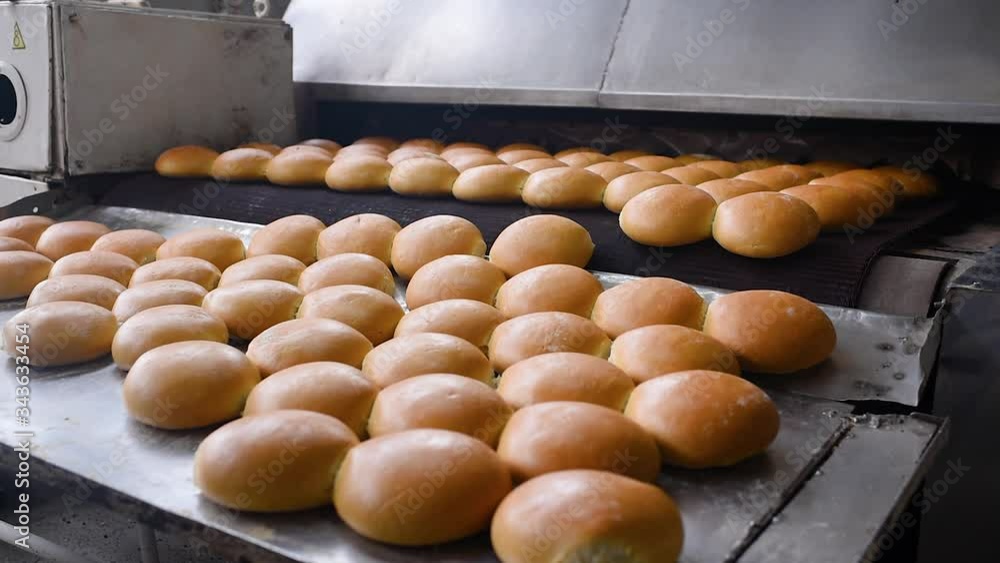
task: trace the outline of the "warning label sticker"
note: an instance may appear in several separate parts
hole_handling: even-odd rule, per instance
[[[21,50],[26,49],[26,45],[21,31],[18,24],[15,22],[14,28],[13,41],[13,49],[17,50]]]

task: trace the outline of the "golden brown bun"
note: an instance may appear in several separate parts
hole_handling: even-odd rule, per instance
[[[484,350],[494,329],[505,320],[504,316],[493,307],[482,302],[466,299],[451,299],[430,304],[409,312],[401,319],[394,332],[396,338],[422,333],[438,333],[452,335],[463,339]]]
[[[603,162],[599,162],[586,167],[587,170],[601,176],[606,182],[610,182],[620,176],[631,173],[641,171],[637,168],[628,164],[614,160]]]
[[[682,154],[675,157],[675,160],[684,165],[689,165],[698,162],[704,161],[717,160],[716,156],[705,154],[694,153],[692,154]]]
[[[493,384],[494,373],[487,358],[479,348],[460,338],[446,334],[422,333],[393,339],[378,346],[365,358],[361,369],[365,377],[381,388],[394,384],[414,376],[437,373],[447,373],[468,377],[487,384]]]
[[[744,172],[743,168],[739,165],[732,162],[721,160],[703,160],[687,165],[690,167],[698,168],[706,170],[722,178],[732,178]]]
[[[902,184],[891,175],[886,172],[866,169],[856,169],[840,173],[830,177],[830,179],[853,180],[873,184],[883,191],[895,195],[902,193],[903,189]]]
[[[326,228],[323,222],[316,218],[308,215],[291,215],[273,221],[255,233],[248,246],[246,252],[247,257],[275,254],[290,256],[307,265],[311,264],[316,261],[317,250],[316,250],[319,234]]]
[[[653,481],[660,472],[660,455],[655,441],[639,425],[625,417],[621,412],[602,406],[581,402],[555,401],[535,404],[523,408],[514,413],[501,436],[497,451],[502,460],[507,464],[515,481],[524,481],[546,473],[574,469],[592,469],[612,472],[643,481]]]
[[[597,207],[601,205],[607,183],[601,176],[580,168],[568,167],[542,170],[531,174],[523,186],[521,192],[522,199],[526,205],[544,208],[580,208]]]
[[[267,181],[267,168],[274,155],[266,150],[255,148],[237,148],[222,153],[214,161],[211,168],[211,176],[216,180],[222,182],[260,182]]]
[[[311,185],[324,185],[326,172],[333,161],[333,156],[324,150],[313,147],[305,147],[306,150],[284,150],[269,161],[266,168],[267,179],[274,184],[286,186]]]
[[[675,167],[664,171],[663,174],[672,177],[679,183],[694,186],[704,182],[719,179],[721,176],[707,169],[697,167],[693,165],[686,165],[688,166]]]
[[[414,158],[423,158],[442,161],[444,160],[436,153],[420,148],[416,147],[407,147],[397,149],[390,153],[384,158],[394,167],[407,160]]]
[[[518,150],[512,150],[501,153],[497,152],[497,156],[507,164],[513,165],[523,161],[535,159],[549,159],[554,157],[541,150],[529,149],[520,149]]]
[[[492,521],[491,536],[493,549],[504,563],[546,563],[616,561],[675,563],[682,549],[683,527],[680,513],[671,498],[659,487],[607,472],[587,470],[572,470],[546,474],[521,485],[502,502]],[[546,530],[559,530],[552,540],[545,534]],[[615,559],[622,552],[627,559]]]
[[[186,256],[204,259],[213,264],[221,272],[231,265],[244,259],[246,255],[243,241],[234,234],[214,228],[196,228],[171,237],[160,246],[157,252],[157,260]]]
[[[533,150],[541,152],[546,152],[544,148],[539,145],[528,143],[512,143],[499,148],[494,152],[498,155],[517,150]]]
[[[317,254],[320,259],[344,253],[356,253],[367,254],[380,260],[388,266],[391,262],[391,250],[395,236],[401,230],[401,226],[391,218],[379,214],[367,213],[346,217],[328,227],[321,233],[317,242]]]
[[[751,372],[768,373],[791,373],[819,364],[831,355],[836,345],[837,335],[834,326],[828,316],[813,303],[799,296],[779,291],[755,290],[734,293],[717,298],[708,308],[704,328],[705,333],[721,342],[735,352],[743,368]]]
[[[422,428],[431,428],[458,432],[481,440],[492,448],[496,447],[503,429],[513,412],[496,391],[487,385],[469,378],[450,374],[427,374],[409,378],[384,388],[376,397],[368,424],[368,432],[373,437]]]
[[[561,159],[566,156],[574,154],[585,153],[590,153],[599,154],[599,151],[592,147],[588,146],[579,146],[565,149],[558,152],[553,155],[555,159]]]
[[[452,187],[460,172],[441,158],[414,157],[395,164],[389,176],[389,186],[391,190],[402,195],[419,196],[435,196],[451,194]]]
[[[939,190],[938,182],[934,176],[926,172],[921,171],[915,167],[911,166],[909,168],[894,166],[882,166],[874,169],[875,172],[879,172],[887,175],[893,178],[902,186],[901,195],[905,198],[923,198],[935,196]]]
[[[604,206],[609,210],[616,213],[620,213],[625,204],[637,195],[652,188],[665,185],[679,184],[677,180],[668,175],[653,171],[639,171],[617,177],[609,182],[603,198]]]
[[[320,289],[306,295],[297,314],[298,318],[325,318],[339,321],[361,332],[373,345],[377,345],[393,337],[395,329],[404,312],[402,308],[393,297],[382,291],[361,285],[338,285]]]
[[[257,366],[263,378],[298,364],[325,361],[330,361],[342,363],[359,368],[364,358],[372,349],[371,343],[358,331],[343,323],[328,319],[310,318],[312,319],[294,319],[277,325],[263,332],[250,343],[247,350],[247,355]]]
[[[690,244],[709,238],[712,234],[712,228],[717,206],[714,199],[707,193],[693,186],[681,184],[652,188],[641,193],[628,201],[623,208],[619,217],[619,223],[623,232],[634,241],[651,246],[676,246]]]
[[[875,220],[892,212],[895,206],[896,198],[889,190],[883,189],[874,184],[850,177],[836,176],[820,178],[810,181],[808,185],[820,185],[835,186],[851,192],[863,202],[863,215],[871,220]]]
[[[342,147],[339,143],[328,139],[315,138],[313,139],[308,139],[300,142],[298,146],[307,146],[318,147],[327,151],[331,156],[335,156]]]
[[[348,158],[344,155],[335,159],[325,172],[325,182],[328,187],[338,191],[368,191],[383,190],[388,187],[389,177],[393,167],[384,157],[373,155],[353,155]]]
[[[15,251],[23,251],[34,252],[34,247],[23,240],[11,237],[0,236],[0,252]]]
[[[782,190],[782,193],[796,197],[807,203],[816,212],[823,231],[839,231],[850,225],[855,225],[860,217],[864,216],[865,198],[856,191],[847,189],[837,186],[816,184],[798,186]]]
[[[207,147],[195,145],[184,145],[168,149],[159,155],[154,166],[156,172],[162,176],[185,178],[206,178],[211,177],[213,164],[219,154],[216,150]]]
[[[139,312],[156,307],[167,305],[185,305],[200,306],[207,292],[205,288],[198,284],[190,281],[177,279],[152,281],[131,287],[120,294],[114,304],[112,311],[119,323],[123,323]]]
[[[226,343],[229,337],[227,327],[222,320],[198,307],[190,305],[165,305],[144,310],[135,314],[122,324],[115,335],[111,350],[116,365],[123,370],[129,370],[140,356],[148,351],[170,343],[186,341],[206,341]]]
[[[54,224],[43,231],[35,245],[35,250],[54,261],[70,254],[89,250],[98,239],[112,230],[106,226],[99,223],[88,221],[67,221]]]
[[[610,154],[609,157],[614,160],[622,162],[635,158],[645,156],[655,156],[651,153],[646,151],[626,149],[627,150],[620,150]]]
[[[604,292],[597,298],[591,318],[613,340],[628,331],[645,326],[661,324],[679,325],[697,329],[701,328],[705,313],[706,305],[701,296],[691,286],[670,278],[651,277],[627,281]]]
[[[194,483],[205,497],[215,502],[234,509],[251,512],[286,512],[329,506],[336,472],[348,451],[358,444],[358,439],[348,427],[338,420],[323,414],[300,410],[281,410],[235,420],[214,431],[200,443],[194,458]]]
[[[776,407],[766,393],[748,381],[730,374],[706,370],[692,370],[672,374],[650,380],[638,386],[633,393],[625,411],[626,416],[635,421],[654,437],[667,464],[694,469],[730,466],[765,451],[778,434],[780,417]]]
[[[603,290],[601,283],[589,272],[576,266],[561,264],[550,264],[529,269],[514,276],[500,287],[496,295],[496,308],[505,316],[509,318],[537,312],[558,311],[570,313],[589,318],[595,302]]]
[[[444,256],[458,254],[462,254],[481,257],[485,256],[486,244],[478,228],[472,223],[464,218],[448,215],[437,215],[418,220],[408,225],[396,234],[391,252],[391,262],[394,269],[401,278],[409,279],[424,265]]]
[[[700,184],[695,187],[704,191],[713,197],[717,204],[741,195],[763,191],[772,191],[768,187],[752,181],[733,178],[723,178],[716,180],[711,180]]]
[[[73,301],[91,303],[102,307],[111,311],[119,295],[127,290],[124,285],[105,277],[86,274],[60,276],[37,284],[27,300],[26,308],[45,303],[60,301]]]
[[[857,164],[849,162],[839,161],[814,161],[809,163],[804,164],[803,167],[814,171],[818,173],[822,176],[832,176],[836,174],[854,169],[859,168]]]
[[[558,401],[570,401],[594,404],[622,411],[634,386],[632,380],[621,370],[606,360],[586,354],[566,352],[537,355],[514,364],[505,371],[499,381],[498,392],[508,404],[517,409],[538,403]]]
[[[409,139],[403,142],[399,146],[399,148],[409,148],[411,147],[418,148],[439,154],[444,149],[444,145],[441,143],[432,139],[426,138],[417,138],[413,139]]]
[[[768,192],[759,192],[742,195],[719,204],[711,234],[719,244],[731,253],[752,258],[773,258],[787,255],[802,249],[816,240],[821,228],[819,216],[806,202],[787,194]]]
[[[460,173],[474,168],[492,165],[507,165],[492,153],[460,153],[451,158],[448,162]]]
[[[510,492],[512,485],[509,473],[494,451],[480,441],[460,433],[436,429],[420,429],[386,435],[366,441],[349,452],[336,478],[333,500],[338,514],[351,529],[367,538],[392,545],[415,546],[441,544],[475,534],[486,528],[498,504]]]
[[[231,335],[244,340],[251,340],[267,329],[276,325],[294,318],[304,295],[296,286],[284,282],[272,280],[247,280],[215,289],[208,293],[203,300],[201,308],[222,320],[226,325]]]
[[[105,277],[115,281],[124,286],[128,285],[131,278],[138,266],[133,260],[124,255],[111,252],[95,251],[85,251],[74,253],[63,257],[56,261],[49,272],[50,278],[68,275],[81,274],[87,274]]]
[[[209,261],[199,258],[186,256],[174,258],[161,259],[142,266],[135,270],[129,283],[129,287],[134,287],[146,283],[165,280],[186,280],[197,284],[208,290],[214,289],[219,283],[221,276],[220,270]]]
[[[565,163],[571,167],[581,168],[585,168],[591,165],[603,162],[613,162],[611,158],[603,154],[596,152],[578,152],[556,158]]]
[[[533,173],[542,170],[553,168],[564,168],[569,166],[561,161],[550,158],[530,158],[532,159],[523,160],[512,165],[529,173]]]
[[[47,278],[53,265],[52,261],[40,254],[28,251],[13,250],[0,252],[0,269],[3,273],[0,277],[0,299],[4,300],[24,297],[29,295],[36,286]]]
[[[491,156],[495,158],[495,153],[487,148],[461,146],[463,147],[454,147],[450,146],[445,148],[439,156],[451,164],[455,165],[455,162],[476,156]]]
[[[352,146],[372,145],[380,147],[387,151],[392,151],[399,147],[399,142],[392,138],[383,136],[370,136],[368,137],[363,137],[356,140],[352,143]]]
[[[3,350],[13,358],[26,356],[32,369],[81,363],[99,358],[111,352],[113,339],[118,327],[114,317],[107,309],[90,303],[67,301],[40,304],[21,311],[8,320],[3,329]],[[25,334],[30,342],[25,347]]]
[[[221,343],[202,341],[188,341],[169,344],[151,350],[140,357],[126,375],[122,390],[126,409],[131,417],[147,425],[164,429],[191,429],[220,423],[239,417],[249,392],[261,380],[258,370],[240,350]]]
[[[498,266],[508,277],[537,266],[560,263],[573,265],[583,268],[589,262],[595,247],[588,231],[576,222],[558,215],[534,215],[512,223],[500,233],[490,250],[490,261]]]
[[[345,424],[358,436],[365,436],[368,418],[378,390],[375,386],[362,376],[360,370],[344,364],[333,362],[313,362],[294,366],[275,373],[253,388],[246,400],[243,416],[253,416],[272,411],[293,409],[317,412],[336,418]]]
[[[101,251],[112,252],[124,255],[136,262],[140,266],[155,260],[157,250],[166,240],[161,234],[152,231],[141,229],[126,229],[108,233],[97,239],[91,247],[90,251]]]
[[[795,168],[789,168],[790,165],[782,165],[756,170],[747,171],[735,177],[738,179],[754,182],[765,186],[773,191],[778,191],[805,183],[811,180],[807,174],[803,174]],[[818,176],[818,173],[813,173]]]
[[[704,369],[740,375],[740,367],[734,353],[719,341],[697,330],[677,325],[652,325],[634,329],[623,334],[613,341],[609,361],[622,370],[638,384],[665,374],[696,369]]]
[[[273,155],[277,155],[282,151],[282,147],[273,143],[255,142],[248,142],[239,145],[237,148],[245,148],[263,150]]]
[[[495,370],[501,373],[516,363],[538,355],[556,352],[580,352],[607,359],[610,350],[611,342],[600,328],[590,320],[569,313],[555,312],[544,312],[524,315],[504,322],[496,328],[490,340],[489,349],[490,359]]]
[[[360,285],[370,287],[391,295],[395,294],[395,281],[389,268],[377,258],[365,254],[353,253],[339,254],[323,259],[308,267],[301,274],[298,284],[300,290],[307,294],[326,287],[345,285]]]
[[[521,189],[529,177],[529,173],[519,168],[505,164],[488,164],[463,171],[455,181],[452,190],[454,197],[466,201],[483,201],[492,202],[519,201],[521,197]]]
[[[297,285],[300,277],[306,266],[300,261],[295,258],[281,254],[261,254],[236,263],[226,269],[219,281],[219,287],[229,286],[240,282],[252,280],[272,280],[284,282],[293,285]]]
[[[283,148],[277,156],[283,156],[285,162],[282,168],[289,170],[288,164],[292,161],[290,155],[294,153],[311,153],[328,161],[332,161],[334,157],[333,153],[327,150],[317,146],[307,145],[294,145]],[[274,159],[269,164],[269,171],[274,164]],[[276,183],[272,179],[272,183]],[[316,182],[309,182],[314,184]]]
[[[51,218],[35,215],[22,215],[8,218],[0,221],[0,236],[13,238],[21,240],[29,244],[34,248],[43,232],[56,222]]]
[[[406,302],[409,309],[413,310],[435,302],[453,299],[470,299],[489,304],[493,303],[499,289],[507,281],[504,273],[494,264],[478,256],[458,255],[449,255],[435,260],[419,268],[409,281],[406,291]]]
[[[647,155],[628,159],[623,162],[645,171],[654,171],[658,172],[672,168],[683,166],[683,164],[672,158],[658,155]]]
[[[484,144],[475,142],[455,142],[445,146],[441,152],[443,155],[457,150],[476,149],[491,152],[488,146]]]
[[[761,158],[756,158],[736,163],[739,165],[746,171],[760,170],[785,164],[785,162],[777,159]]]
[[[374,157],[387,162],[387,158],[390,152],[379,146],[375,145],[355,145],[357,144],[344,147],[336,153],[334,160],[335,162],[362,157]],[[386,169],[386,178],[387,178],[389,169]]]

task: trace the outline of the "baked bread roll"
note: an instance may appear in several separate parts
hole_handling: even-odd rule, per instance
[[[90,303],[67,301],[40,304],[21,311],[8,320],[3,328],[3,349],[12,358],[27,356],[31,368],[57,366],[87,362],[107,355],[112,349],[112,342],[118,327],[114,317],[107,309]],[[25,334],[30,339],[30,346],[25,346],[23,342]]]
[[[214,431],[201,442],[194,455],[194,483],[206,498],[232,509],[251,512],[286,512],[328,506],[331,500],[336,472],[347,452],[358,444],[358,439],[348,427],[338,420],[320,413],[298,410],[281,410],[235,420]],[[291,455],[295,455],[291,463],[281,463]],[[283,467],[280,471],[272,471],[277,462]]]
[[[505,316],[511,318],[532,313],[551,311],[564,312],[589,318],[595,302],[603,290],[601,283],[589,272],[576,266],[561,264],[550,264],[529,269],[514,276],[500,287],[496,295],[495,307]]]
[[[493,307],[482,302],[466,299],[450,299],[429,304],[407,313],[397,325],[394,336],[398,338],[421,333],[436,333],[452,335],[467,341],[485,351],[493,330],[506,318]]]
[[[251,390],[246,400],[243,415],[248,417],[279,410],[304,410],[322,413],[336,418],[345,424],[359,437],[366,437],[366,426],[378,389],[364,377],[358,369],[344,364],[333,362],[313,362],[293,366],[272,374]]]
[[[435,302],[453,299],[470,299],[489,304],[493,303],[501,286],[507,281],[504,273],[494,264],[478,256],[458,255],[451,255],[439,258],[421,267],[412,277],[407,286],[406,293],[406,302],[409,309],[414,310]]]
[[[539,145],[528,143],[512,143],[499,148],[494,152],[498,155],[517,150],[533,150],[541,152],[546,152],[544,148]]]
[[[686,166],[697,162],[704,161],[717,160],[716,156],[705,154],[694,153],[692,154],[682,154],[673,158],[682,165]]]
[[[152,282],[166,280],[185,280],[195,283],[208,290],[214,289],[219,283],[221,276],[220,270],[210,262],[198,257],[182,257],[161,259],[142,266],[135,270],[129,283],[129,288]]]
[[[211,177],[213,164],[219,154],[216,150],[207,147],[195,145],[184,145],[168,149],[159,155],[154,166],[156,172],[162,176],[185,178],[206,178]]]
[[[306,268],[300,276],[298,286],[301,291],[307,294],[327,287],[343,285],[358,285],[370,287],[390,295],[395,295],[395,281],[389,268],[377,258],[364,254],[348,253],[335,255],[321,260]]]
[[[0,299],[4,300],[24,297],[29,295],[37,285],[45,280],[53,266],[53,262],[44,256],[35,252],[14,250],[10,251],[0,252],[0,270],[3,274],[0,278]]]
[[[492,153],[464,153],[458,153],[447,161],[460,173],[478,167],[493,165],[508,165]]]
[[[312,139],[308,139],[300,142],[298,146],[311,146],[320,148],[326,150],[331,156],[335,156],[342,147],[340,144],[332,140],[319,138],[314,138]]]
[[[750,181],[763,185],[774,191],[779,191],[791,187],[804,184],[820,176],[818,172],[799,166],[786,164],[742,173],[735,178]]]
[[[260,182],[267,181],[267,166],[274,156],[272,152],[257,148],[236,148],[222,153],[214,160],[211,169],[211,176],[216,180],[222,182]]]
[[[760,170],[785,164],[787,163],[779,159],[765,158],[755,158],[742,161],[737,163],[739,165],[746,171]]]
[[[620,150],[610,154],[609,157],[613,160],[623,162],[635,158],[646,156],[654,156],[653,153],[641,150],[624,149],[626,150]]]
[[[791,254],[811,244],[818,236],[821,226],[819,216],[807,203],[790,195],[771,192],[759,192],[744,195],[726,201],[719,205],[712,230],[712,234],[717,242],[729,252],[752,258],[773,258]]]
[[[238,145],[238,148],[245,148],[263,150],[273,155],[277,155],[283,150],[281,146],[272,143],[258,142],[249,142]]]
[[[325,182],[328,187],[335,190],[348,192],[357,191],[372,191],[383,190],[388,187],[390,174],[393,168],[391,164],[383,157],[374,155],[353,155],[349,158],[343,156],[337,158],[325,171]]]
[[[639,169],[631,165],[614,160],[604,162],[600,162],[587,166],[585,169],[599,175],[609,183],[617,177],[640,171]]]
[[[413,139],[409,139],[403,142],[399,146],[399,148],[419,148],[431,152],[439,154],[443,151],[444,145],[438,141],[428,138],[417,138]]]
[[[96,240],[89,250],[111,252],[126,256],[141,266],[155,260],[157,250],[166,240],[161,234],[152,231],[141,229],[126,229],[107,233]]]
[[[714,199],[707,193],[693,186],[681,184],[653,188],[645,191],[628,201],[622,209],[619,219],[620,228],[632,241],[651,246],[677,246],[695,243],[708,238],[712,235],[713,222],[717,207]]]
[[[591,259],[595,246],[588,231],[576,222],[558,215],[533,215],[512,223],[499,234],[491,248],[489,260],[496,265],[509,277],[531,268],[546,264],[569,264],[584,268]]]
[[[923,172],[912,166],[908,169],[903,167],[893,166],[882,166],[874,169],[875,172],[882,173],[891,177],[901,185],[901,195],[905,198],[923,198],[935,196],[939,190],[938,182],[934,176],[926,172]]]
[[[352,143],[352,146],[372,145],[380,147],[387,151],[392,151],[399,147],[399,142],[392,138],[383,136],[369,136],[367,137],[363,137],[356,140]]]
[[[452,186],[459,175],[459,171],[442,159],[421,157],[414,157],[395,164],[389,176],[389,186],[391,190],[402,195],[421,196],[438,196],[451,194]]]
[[[34,247],[26,242],[17,238],[0,236],[0,252],[17,251],[23,251],[34,252]]]
[[[95,251],[84,251],[74,253],[63,257],[56,261],[49,272],[49,277],[53,278],[61,276],[79,274],[87,274],[105,277],[115,281],[124,286],[128,285],[133,274],[139,266],[133,260],[124,255],[111,252]]]
[[[294,318],[304,295],[296,286],[283,282],[272,280],[248,280],[218,288],[208,293],[203,300],[202,308],[223,321],[232,336],[245,340],[251,340],[267,329]]]
[[[457,147],[447,146],[439,156],[451,164],[473,155],[478,156],[486,155],[495,157],[495,153],[486,148],[476,147],[467,147],[465,146]]]
[[[25,307],[31,307],[45,303],[61,301],[71,301],[91,303],[102,307],[111,311],[119,296],[126,290],[125,286],[111,279],[100,276],[84,274],[62,276],[43,281],[32,290]]]
[[[391,152],[378,145],[364,144],[362,145],[354,144],[342,148],[335,156],[335,161],[345,160],[349,158],[362,157],[376,157],[387,161],[388,156]]]
[[[497,152],[497,156],[507,164],[513,165],[523,161],[535,159],[549,159],[554,157],[542,150],[532,149],[520,149],[518,150],[512,150],[501,153]]]
[[[861,167],[856,164],[850,162],[838,161],[822,160],[820,161],[815,161],[804,164],[803,167],[814,171],[825,177],[855,169]]]
[[[117,297],[111,310],[119,324],[123,323],[139,312],[156,307],[167,305],[188,305],[200,307],[207,292],[204,287],[194,282],[179,279],[173,280],[169,279],[149,282],[128,288]],[[58,279],[66,279],[71,276],[67,277]]]
[[[485,255],[486,245],[481,233],[473,223],[460,217],[448,215],[436,215],[413,222],[397,233],[391,251],[391,264],[398,275],[404,279],[409,279],[424,265],[444,256],[462,254],[481,257]]]
[[[662,375],[689,370],[703,369],[740,375],[740,367],[734,353],[719,341],[697,330],[677,325],[650,325],[626,332],[615,339],[612,345],[609,361],[622,370],[638,384]]]
[[[647,155],[628,159],[623,162],[636,167],[641,170],[658,172],[677,167],[683,166],[683,164],[672,158],[658,155]]]
[[[428,158],[426,159],[444,161],[437,153],[430,152],[425,149],[417,147],[406,147],[397,149],[386,156],[386,160],[394,167],[407,160],[414,158]]]
[[[676,563],[683,545],[683,529],[681,515],[672,500],[660,487],[603,471],[572,470],[546,474],[520,486],[504,499],[493,518],[491,530],[492,545],[497,557],[505,563],[560,563],[564,561],[612,561],[606,558],[627,549],[627,561]],[[543,530],[559,530],[549,541],[549,535],[542,536]]]
[[[157,260],[186,256],[201,258],[213,264],[219,271],[223,271],[231,265],[245,259],[245,248],[242,240],[234,234],[214,228],[196,228],[171,237],[157,249]]]
[[[317,260],[317,244],[319,235],[326,227],[323,222],[316,218],[308,215],[291,215],[276,220],[265,226],[254,234],[246,251],[246,257],[276,254],[290,256],[307,265],[311,264]]]
[[[881,190],[886,193],[898,196],[902,192],[903,188],[902,184],[891,175],[880,171],[865,169],[856,169],[845,172],[843,172],[829,178],[830,179],[852,180],[864,182],[875,185]]]
[[[510,470],[515,482],[522,482],[543,474],[572,469],[589,469],[613,472],[642,481],[653,481],[659,474],[661,461],[656,442],[637,424],[616,410],[588,403],[558,401],[534,404],[516,411],[510,419],[500,439],[497,453]]]
[[[73,253],[90,250],[97,239],[111,231],[108,227],[102,224],[90,221],[66,221],[55,224],[44,230],[35,244],[35,251],[54,261]]]
[[[341,322],[328,319],[312,318],[308,319],[294,319],[277,325],[263,332],[250,343],[247,350],[247,355],[259,369],[263,378],[277,372],[299,364],[326,361],[337,362],[360,368],[363,359],[372,349],[371,343],[358,331]]]
[[[269,161],[266,167],[266,176],[271,183],[284,186],[315,185],[324,185],[326,172],[333,161],[333,156],[324,150],[310,147],[311,150],[284,150]]]
[[[836,345],[837,337],[835,328],[828,316],[815,304],[799,296],[779,291],[755,290],[732,293],[718,298],[708,307],[704,328],[705,333],[714,338],[735,352],[742,367],[750,372],[779,374],[796,372],[821,363],[831,355]],[[754,326],[755,330],[748,330],[747,326]]]
[[[577,352],[607,358],[610,350],[611,342],[600,328],[590,320],[569,313],[555,312],[544,312],[525,315],[501,323],[494,331],[489,344],[489,356],[495,370],[501,373],[514,364],[531,357],[554,352]]]
[[[711,180],[700,184],[695,187],[704,191],[713,197],[718,205],[729,199],[750,193],[765,191],[772,191],[766,186],[752,181],[733,178],[723,178],[716,180]]]
[[[476,534],[487,527],[498,504],[511,490],[511,477],[495,452],[479,440],[456,432],[434,429],[421,429],[390,434],[369,440],[350,450],[341,467],[336,480],[333,500],[337,513],[352,530],[369,539],[393,545],[412,546],[441,544]]]
[[[850,225],[856,225],[859,219],[865,216],[865,208],[866,198],[854,190],[850,190],[835,186],[817,184],[798,186],[786,189],[780,192],[800,199],[809,205],[817,214],[823,231],[839,231]]]
[[[426,333],[392,339],[378,346],[365,358],[361,369],[366,378],[379,387],[384,388],[409,378],[424,374],[447,373],[468,377],[487,384],[493,384],[494,373],[487,358],[479,348],[460,338],[451,335]]]
[[[0,221],[0,236],[13,238],[21,240],[29,244],[34,248],[43,232],[49,227],[53,225],[55,221],[47,217],[36,215],[24,215],[11,217]]]
[[[557,158],[571,167],[581,168],[585,168],[591,165],[603,162],[613,162],[611,158],[599,152],[577,152]]]
[[[730,466],[765,451],[778,434],[780,418],[777,408],[764,391],[748,381],[730,374],[705,370],[692,370],[656,378],[639,385],[633,393],[625,411],[626,416],[636,422],[655,438],[665,462],[672,465],[695,469]]]
[[[616,213],[620,213],[626,203],[640,193],[655,187],[666,185],[678,184],[677,180],[668,175],[653,171],[640,171],[626,174],[609,181],[603,199],[604,206],[609,210]]]
[[[565,149],[555,153],[553,157],[560,160],[564,157],[569,155],[583,153],[590,153],[599,154],[599,151],[592,147],[588,146],[578,146]]]
[[[306,267],[303,263],[295,258],[281,254],[263,254],[248,258],[229,267],[223,273],[218,283],[219,287],[223,287],[250,280],[274,280],[297,286],[301,275]]]
[[[614,340],[626,332],[640,327],[661,324],[678,325],[701,330],[706,308],[706,304],[697,291],[687,284],[670,278],[658,277],[647,277],[628,281],[604,291],[597,299],[592,312],[591,319]]]
[[[368,424],[368,432],[373,437],[416,429],[429,428],[454,431],[470,436],[482,441],[492,448],[496,447],[503,429],[512,413],[511,409],[494,389],[485,384],[466,377],[449,374],[429,374],[412,377],[388,386],[377,394]]]
[[[675,167],[664,171],[663,173],[675,179],[679,183],[694,186],[704,182],[719,179],[719,175],[707,169],[697,167],[693,165],[686,165],[688,166]]]
[[[132,418],[144,424],[163,429],[192,429],[220,423],[239,417],[247,396],[260,380],[258,370],[240,350],[221,343],[204,341],[189,341],[168,344],[149,351],[138,359],[125,378],[122,390],[126,409]]]
[[[442,155],[459,150],[472,149],[476,149],[484,151],[491,152],[488,146],[484,144],[475,142],[455,142],[445,146],[441,152]]]
[[[633,383],[627,374],[606,360],[586,354],[565,352],[538,355],[514,364],[505,371],[499,381],[498,392],[509,405],[516,409],[539,403],[559,401],[570,401],[595,404],[622,412],[634,387]]]
[[[601,205],[607,183],[601,176],[580,168],[569,167],[547,169],[531,174],[523,186],[521,192],[522,199],[526,205],[542,208],[580,208],[597,207]]]
[[[320,289],[305,295],[297,314],[298,318],[325,318],[339,321],[359,331],[375,346],[393,337],[395,329],[404,312],[402,308],[391,295],[379,290],[359,285],[338,285]]]
[[[310,145],[304,145],[300,144],[298,145],[293,145],[283,148],[277,156],[283,155],[287,156],[292,153],[308,152],[323,157],[328,157],[328,159],[332,161],[335,155],[328,150],[321,147]]]
[[[706,170],[716,175],[721,179],[732,178],[744,172],[743,168],[739,165],[732,162],[721,160],[701,160],[693,163],[687,166]]]
[[[190,341],[206,341],[224,343],[228,341],[229,335],[226,325],[222,320],[198,307],[190,305],[166,305],[144,310],[135,314],[121,325],[114,337],[111,350],[115,364],[122,370],[129,370],[140,356],[152,349],[175,342]]]
[[[401,226],[391,218],[377,214],[367,213],[347,217],[329,226],[321,233],[317,242],[317,254],[320,259],[340,254],[351,253],[367,254],[380,260],[388,266],[391,262],[391,250],[396,234],[401,230]]]
[[[566,163],[552,158],[532,158],[520,161],[512,165],[529,173],[533,173],[542,170],[553,168],[564,168],[569,166]]]
[[[462,171],[452,186],[452,194],[459,200],[495,202],[516,201],[521,200],[521,189],[529,177],[529,173],[519,168],[505,164],[489,164]]]
[[[858,198],[864,202],[863,208],[869,220],[875,220],[892,212],[895,206],[896,198],[888,189],[884,189],[874,184],[851,177],[846,177],[839,175],[820,178],[810,181],[808,185],[823,185],[834,186],[853,193]]]

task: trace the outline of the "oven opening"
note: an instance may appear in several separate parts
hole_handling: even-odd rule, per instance
[[[4,126],[9,125],[13,122],[17,113],[18,105],[16,91],[13,83],[6,74],[0,74],[0,125]]]

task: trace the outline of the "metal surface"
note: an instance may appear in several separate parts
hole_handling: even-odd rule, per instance
[[[951,261],[947,260],[886,255],[878,257],[874,262],[865,280],[858,302],[858,308],[908,316],[926,316],[935,300],[936,291],[946,271],[951,268]],[[907,283],[899,283],[904,279]]]
[[[0,174],[0,207],[5,207],[13,204],[27,197],[45,192],[49,190],[49,185],[45,182],[27,179],[19,177]]]
[[[6,22],[0,31],[0,60],[17,70],[24,87],[25,102],[19,105],[23,115],[23,123],[18,135],[0,141],[0,169],[20,170],[30,172],[43,172],[50,169],[53,151],[51,131],[53,127],[52,112],[53,87],[50,62],[52,58],[51,11],[49,5],[0,2],[0,21]],[[14,25],[20,30],[24,49],[14,49]]]

